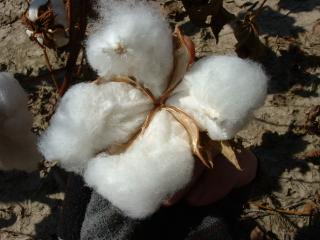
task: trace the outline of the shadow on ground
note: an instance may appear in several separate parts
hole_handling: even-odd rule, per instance
[[[268,6],[267,5],[258,17],[258,22],[260,29],[260,33],[263,34],[267,34],[268,36],[272,36],[277,37],[275,36],[286,37],[290,36],[293,37],[297,37],[299,33],[302,33],[306,31],[303,27],[297,26],[295,25],[296,21],[292,16],[286,15],[274,10]]]
[[[43,218],[35,227],[36,237],[40,239],[56,239],[55,234],[56,233],[57,221],[62,203],[62,199],[56,199],[48,197],[50,194],[59,193],[64,190],[59,185],[52,174],[50,174],[44,178],[40,178],[39,172],[27,173],[15,171],[9,172],[0,172],[0,202],[4,204],[8,203],[9,208],[1,210],[0,211],[7,211],[7,215],[11,215],[9,219],[0,219],[0,229],[10,227],[17,223],[16,221],[21,219],[29,214],[35,214],[35,212],[40,215],[41,213],[38,208],[34,208],[34,203],[36,204],[40,203],[48,206],[51,213]],[[17,212],[10,208],[10,203],[17,203],[22,210]],[[31,205],[26,204],[31,201]]]
[[[320,9],[320,1],[318,0],[308,0],[304,1],[298,0],[280,0],[278,4],[278,7],[281,9],[286,9],[290,11],[288,12],[295,12],[293,13],[302,12],[306,12],[311,11],[315,9]]]
[[[266,68],[270,77],[269,88],[269,93],[273,94],[276,93],[281,93],[289,91],[294,85],[299,87],[294,89],[291,93],[298,95],[302,97],[314,97],[318,96],[317,89],[320,82],[319,75],[310,73],[308,70],[320,67],[320,56],[314,55],[310,55],[299,48],[299,46],[295,44],[291,44],[288,48],[284,50],[280,50],[280,56],[276,56],[273,52],[264,62],[265,68]]]

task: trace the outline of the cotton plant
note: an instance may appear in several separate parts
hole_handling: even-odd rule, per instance
[[[208,56],[194,63],[194,47],[191,41],[180,32],[178,28],[172,33],[167,23],[157,11],[143,2],[131,3],[127,1],[118,2],[114,1],[99,9],[106,17],[96,24],[96,30],[88,37],[86,49],[88,61],[99,77],[96,81],[88,83],[80,83],[71,87],[61,100],[58,108],[52,119],[49,127],[40,139],[39,148],[47,160],[56,160],[65,169],[83,175],[85,182],[128,216],[140,219],[150,216],[160,207],[163,201],[188,184],[192,178],[195,159],[200,159],[207,167],[214,167],[214,160],[210,155],[208,144],[202,142],[201,135],[206,134],[209,140],[216,144],[224,155],[229,156],[232,163],[239,168],[226,140],[231,139],[247,124],[255,109],[262,105],[266,96],[267,77],[259,64],[233,56]]]
[[[31,131],[32,123],[32,117],[27,107],[27,96],[26,94],[16,79],[11,75],[4,72],[0,72],[0,170],[22,170],[30,172],[37,169],[38,162],[41,160],[41,156],[37,149],[36,138]]]
[[[26,33],[29,37],[37,42],[41,46],[47,46],[51,48],[59,48],[63,47],[67,45],[69,41],[69,37],[66,29],[68,28],[68,21],[65,6],[64,0],[32,0],[29,2],[29,6],[23,19],[24,24],[27,26]]]

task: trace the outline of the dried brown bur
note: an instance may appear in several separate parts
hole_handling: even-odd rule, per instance
[[[69,28],[69,42],[72,43],[67,46],[67,50],[69,54],[66,66],[66,70],[63,83],[59,90],[59,95],[63,96],[71,84],[72,82],[73,75],[76,69],[76,65],[78,57],[83,46],[82,42],[85,37],[87,25],[87,16],[90,11],[90,1],[84,0],[65,0],[66,8],[68,10]]]
[[[182,80],[190,65],[193,64],[195,57],[195,47],[193,43],[190,39],[183,35],[178,26],[177,25],[173,34],[174,46],[175,50],[174,51],[174,68],[170,76],[169,82],[167,87],[162,96],[160,97],[159,104],[164,104],[172,92],[175,88]]]
[[[212,155],[216,153],[219,153],[223,155],[234,167],[240,171],[242,171],[242,169],[240,166],[238,159],[238,155],[242,152],[243,148],[241,144],[236,142],[232,140],[228,140],[216,141],[211,139],[205,132],[201,132],[200,143],[201,147],[201,151],[207,154],[207,159],[211,162],[213,162]]]
[[[176,107],[172,106],[167,106],[162,108],[171,113],[174,118],[184,127],[188,134],[191,148],[193,153],[206,167],[210,168],[214,168],[214,162],[213,155],[217,152],[221,153],[236,169],[242,171],[238,159],[238,154],[242,152],[242,148],[236,145],[232,140],[216,141],[212,140],[208,137],[207,133],[201,132],[194,119],[189,115],[182,110]]]
[[[242,170],[239,164],[238,157],[237,153],[238,154],[241,153],[242,149],[236,146],[233,141],[229,140],[224,140],[226,141],[221,141],[217,142],[217,145],[222,155],[225,156],[226,159],[239,170],[241,171]]]
[[[208,154],[204,157],[201,150],[199,149],[201,148],[200,143],[200,132],[198,127],[195,122],[191,117],[181,110],[173,106],[169,106],[164,109],[171,113],[174,118],[184,127],[188,134],[190,142],[190,145],[193,153],[206,167],[211,168],[213,167],[213,161],[210,154],[208,156]]]
[[[232,22],[231,26],[233,29],[234,33],[237,43],[235,46],[235,50],[238,56],[242,58],[249,58],[255,60],[261,60],[268,53],[268,49],[261,41],[259,37],[259,27],[257,23],[257,17],[261,12],[266,1],[264,0],[258,9],[254,10],[252,9],[257,5],[257,1],[242,17],[238,17]]]

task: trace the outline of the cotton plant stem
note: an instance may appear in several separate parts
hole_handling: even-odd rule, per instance
[[[69,54],[66,66],[66,70],[64,80],[62,85],[59,90],[59,95],[62,97],[69,87],[72,82],[72,76],[74,72],[76,67],[76,63],[82,46],[82,41],[85,37],[86,28],[87,24],[87,10],[89,4],[87,0],[71,0],[68,2],[69,12]],[[77,25],[78,22],[78,27]]]
[[[194,61],[195,57],[195,47],[192,41],[188,37],[184,36],[177,25],[173,34],[175,44],[177,49],[174,53],[174,68],[171,74],[167,87],[162,95],[159,100],[159,102],[164,104],[165,102],[170,96],[176,87],[181,83],[186,72],[191,65]]]

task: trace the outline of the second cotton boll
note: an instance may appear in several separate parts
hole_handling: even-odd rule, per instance
[[[38,162],[42,159],[36,148],[36,138],[31,131],[32,125],[32,116],[27,107],[27,95],[22,88],[17,80],[12,75],[2,72],[0,74],[0,170],[17,170],[32,171],[37,169]]]
[[[90,65],[97,71],[99,76],[107,78],[119,74],[136,77],[135,78],[141,83],[152,91],[155,96],[160,96],[167,85],[168,78],[171,72],[173,64],[172,43],[171,32],[168,25],[154,9],[142,3],[131,4],[127,2],[120,4],[113,1],[108,8],[101,8],[100,11],[107,11],[108,18],[98,24],[98,30],[90,36],[87,42],[87,54]]]

